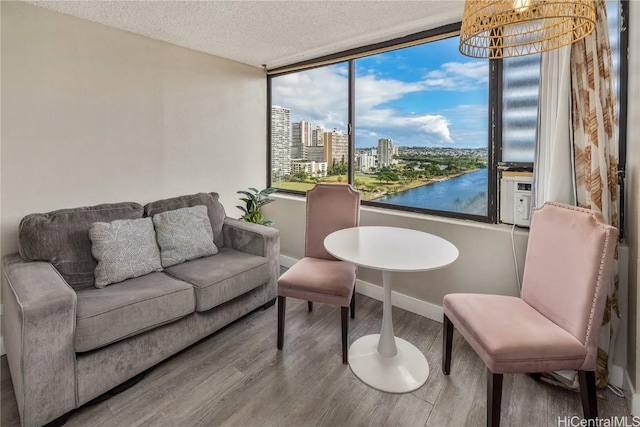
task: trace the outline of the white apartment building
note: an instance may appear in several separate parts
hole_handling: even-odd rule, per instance
[[[272,174],[274,178],[289,175],[291,172],[291,129],[290,110],[279,106],[272,106],[271,116],[272,115],[271,141],[272,149]]]
[[[393,140],[385,138],[380,138],[382,139],[378,139],[378,167],[390,166],[392,163],[394,152],[394,147]]]
[[[363,154],[358,154],[357,159],[357,164],[360,171],[367,173],[371,171],[371,168],[376,168],[376,155],[367,154],[361,153]]]
[[[320,162],[300,160],[291,160],[291,173],[294,174],[298,172],[303,170],[307,172],[310,176],[315,177],[326,177],[327,173],[327,162]]]
[[[325,131],[323,127],[319,126],[315,126],[317,127],[312,131],[312,146],[323,146],[324,142],[324,136],[323,136]]]

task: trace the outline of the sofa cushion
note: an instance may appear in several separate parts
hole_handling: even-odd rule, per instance
[[[267,282],[270,277],[268,260],[263,257],[248,254],[228,248],[221,248],[217,255],[190,261],[166,268],[165,272],[176,278],[190,283],[194,286],[196,298],[196,311],[202,312],[221,304],[247,292]]]
[[[132,220],[116,220],[109,223],[97,222],[92,224],[89,231],[89,236],[92,243],[92,253],[98,264],[95,270],[95,286],[99,288],[131,278],[138,277],[156,271],[162,271],[160,255],[153,224],[151,218],[141,218]]]
[[[197,193],[199,194],[181,196],[152,202],[145,205],[144,210],[146,216],[151,217],[157,214],[168,211],[187,207],[191,207],[199,205],[203,205],[207,206],[207,213],[210,220],[214,238],[213,239],[215,245],[219,248],[224,247],[224,237],[222,231],[224,220],[226,216],[224,209],[218,200],[220,196],[216,193]]]
[[[160,247],[161,262],[163,267],[168,267],[186,261],[217,254],[218,249],[213,242],[213,234],[210,222],[207,215],[207,206],[199,205],[193,207],[174,210],[161,213],[153,216],[153,223],[155,227],[157,238],[157,242]]]
[[[59,210],[46,213],[39,213],[28,215],[20,221],[18,243],[21,257],[27,261],[43,261],[50,262],[74,289],[79,289],[94,286],[94,270],[97,263],[91,253],[91,243],[88,232],[92,222],[109,222],[119,219],[134,219],[143,217],[143,207],[137,203],[125,202],[126,203],[104,204],[93,206]]]
[[[95,288],[86,288],[77,291],[77,310],[75,344],[76,352],[82,352],[92,350],[140,333],[175,320],[193,312],[195,308],[195,298],[193,288],[190,284],[174,279],[161,272],[155,272],[147,275],[131,279],[99,289]]]

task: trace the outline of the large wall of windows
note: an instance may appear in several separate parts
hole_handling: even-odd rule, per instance
[[[435,41],[363,57],[349,61],[271,77],[271,185],[287,191],[305,191],[318,182],[349,182],[351,167],[353,179],[351,183],[361,192],[363,201],[387,207],[448,212],[483,217],[488,216],[488,61],[469,58],[458,53],[458,37],[454,36]],[[354,122],[349,126],[349,84],[354,86],[352,103],[354,110]]]
[[[376,46],[370,51],[363,49],[345,60],[328,65],[290,70],[270,75],[271,143],[270,185],[286,191],[303,192],[319,182],[350,182],[360,191],[364,203],[376,206],[497,222],[497,190],[498,165],[533,170],[537,120],[540,55],[506,59],[493,68],[491,61],[463,56],[458,50],[457,25],[429,32],[426,42],[398,41],[398,45]],[[618,66],[619,14],[618,2],[609,2],[609,21],[614,62]],[[498,126],[499,132],[488,132]]]

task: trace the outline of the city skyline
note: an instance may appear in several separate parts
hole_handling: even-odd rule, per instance
[[[356,148],[376,146],[379,138],[393,139],[398,146],[433,146],[465,148],[481,148],[487,146],[488,61],[465,58],[457,50],[458,37],[453,37],[439,41],[360,58],[355,61],[356,78],[355,121],[355,144]],[[346,62],[272,78],[272,104],[291,109],[291,122],[307,121],[329,130],[335,128],[346,131],[348,126],[347,119],[348,71]]]
[[[393,139],[385,137],[377,137],[376,142],[369,146],[356,146],[355,151],[374,149],[378,148],[380,140],[385,139],[391,140],[396,148],[438,149],[482,150],[486,151],[487,147],[486,145],[478,147],[458,147],[450,145],[436,145],[430,146],[408,145],[399,145],[395,143]],[[291,149],[293,154],[297,148],[294,146],[296,137],[295,136],[295,126],[303,123],[316,124],[305,121],[296,122],[290,121],[291,131]],[[316,128],[312,130],[312,135],[316,135],[319,130],[324,131],[321,133],[330,133],[336,131],[346,134],[346,130],[335,128],[330,130],[322,128],[321,126],[316,126]],[[322,136],[316,146],[313,137],[310,144],[307,147],[322,147]],[[273,108],[291,110],[287,108],[274,105]]]
[[[338,164],[345,164],[348,160],[348,135],[340,129],[335,128],[330,131],[307,121],[292,122],[290,109],[274,105],[271,110],[272,130],[272,173],[279,179],[286,176],[297,175],[301,170],[312,176],[326,176],[330,168],[334,167]],[[369,173],[397,164],[395,157],[399,155],[420,156],[426,155],[447,156],[455,157],[466,156],[486,157],[487,147],[471,148],[451,147],[398,146],[391,138],[378,138],[376,147],[356,147],[354,154],[357,170],[365,173]]]

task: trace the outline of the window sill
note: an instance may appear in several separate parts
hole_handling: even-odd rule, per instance
[[[460,226],[480,230],[484,230],[506,232],[510,232],[513,226],[509,224],[494,224],[467,219],[460,219],[415,212],[394,210],[377,207],[365,206],[361,206],[361,212],[378,214],[382,214],[394,218],[424,221],[449,225]],[[285,193],[277,193],[270,196],[273,198],[294,201],[305,203],[305,197],[301,195],[297,195]],[[514,234],[521,235],[528,235],[528,228],[515,226]]]

